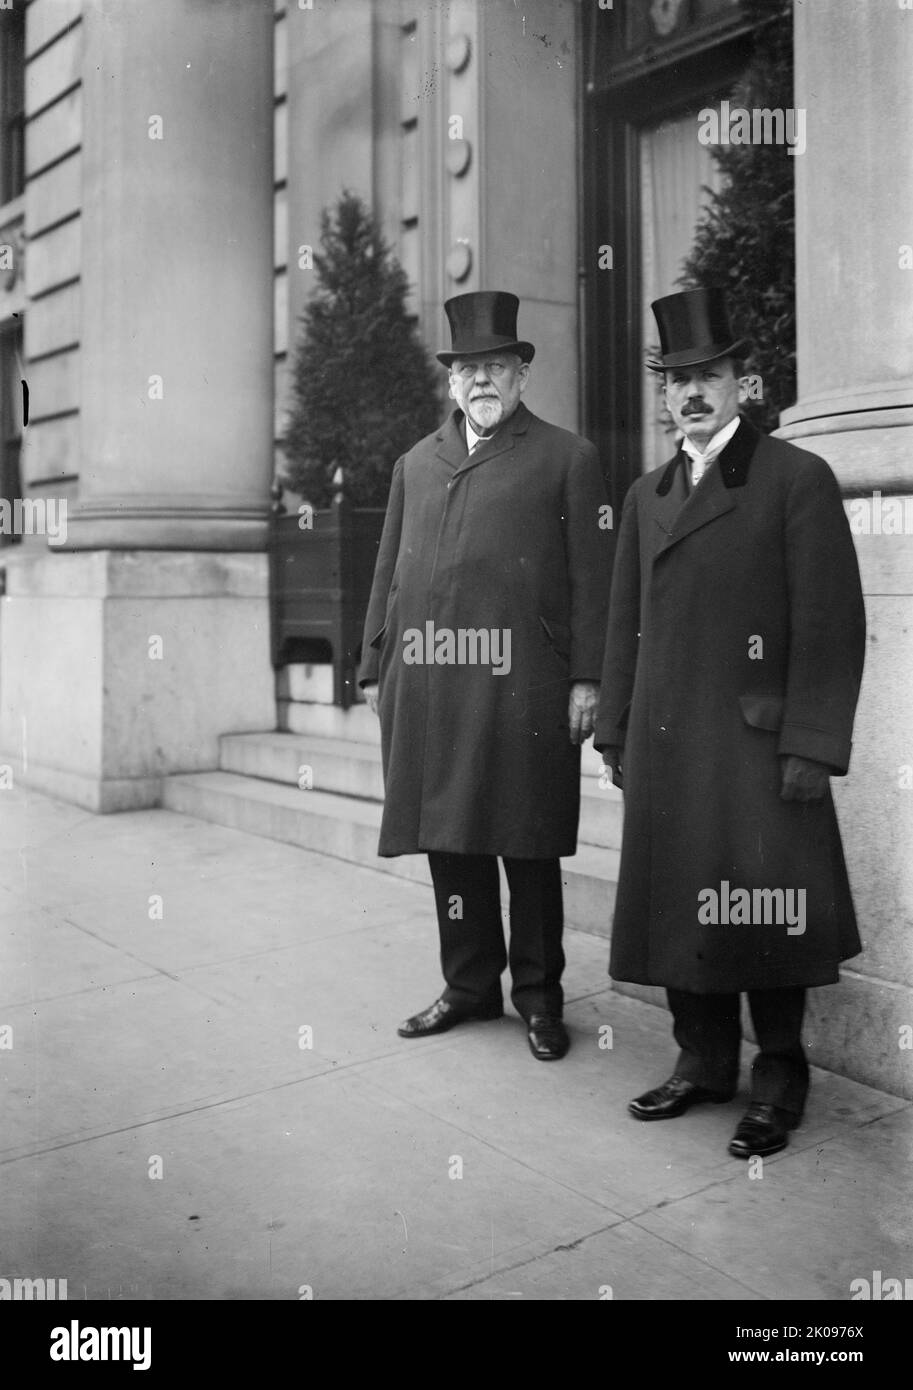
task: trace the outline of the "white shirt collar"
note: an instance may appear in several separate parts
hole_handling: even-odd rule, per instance
[[[712,437],[704,451],[700,450],[687,436],[683,437],[681,447],[688,456],[699,463],[708,463],[711,457],[715,457],[729,442],[735,434],[740,422],[740,416],[736,415],[732,420]]]
[[[482,436],[476,433],[471,424],[468,413],[464,411],[464,417],[466,434],[467,452],[470,453],[477,443],[486,441],[494,437],[494,436],[507,421],[503,418],[501,419],[495,429],[491,434]],[[515,412],[511,412],[511,416],[505,417],[509,420]]]
[[[476,444],[481,437],[472,428],[468,414],[464,414],[466,434],[467,452],[471,453]]]

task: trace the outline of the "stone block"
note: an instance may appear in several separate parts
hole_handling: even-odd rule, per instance
[[[0,663],[5,674],[0,693],[0,760],[13,766],[15,778],[98,812],[158,804],[163,775],[218,767],[218,737],[225,732],[267,730],[275,726],[273,675],[269,661],[265,556],[92,552],[85,554],[49,554],[7,565],[7,593],[0,612]]]

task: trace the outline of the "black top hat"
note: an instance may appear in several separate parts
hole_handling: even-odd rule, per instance
[[[661,348],[660,360],[647,363],[651,370],[662,371],[678,367],[695,365],[725,356],[740,358],[747,356],[749,345],[746,339],[735,339],[729,324],[724,289],[719,287],[689,289],[658,299],[651,306],[659,329]]]
[[[452,341],[452,349],[435,354],[441,363],[449,367],[456,358],[494,351],[514,352],[525,362],[530,362],[536,350],[531,343],[518,340],[516,326],[519,303],[517,296],[507,292],[485,291],[467,293],[447,300],[444,306],[450,325]]]

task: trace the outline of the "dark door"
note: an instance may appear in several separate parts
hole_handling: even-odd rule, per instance
[[[645,370],[644,360],[655,343],[650,301],[675,289],[704,199],[702,185],[714,186],[718,174],[709,147],[698,141],[698,112],[728,96],[751,55],[753,26],[737,0],[651,0],[616,0],[612,10],[583,6],[585,71],[583,94],[586,431],[601,449],[616,517],[629,485],[641,472],[669,458],[674,444],[663,419],[657,379]]]

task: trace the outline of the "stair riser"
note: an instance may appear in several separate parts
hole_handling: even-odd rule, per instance
[[[578,830],[578,839],[581,844],[620,850],[622,838],[623,814],[623,805],[618,802],[602,802],[591,796],[585,795],[581,797],[581,806]]]
[[[288,843],[431,886],[426,857],[422,855],[378,858],[376,827],[328,818],[305,807],[293,809],[199,787],[179,777],[164,779],[163,805],[168,809],[249,833]],[[608,936],[616,885],[573,869],[573,860],[563,863],[565,917],[568,924],[596,935]]]
[[[375,759],[359,758],[356,752],[346,756],[323,752],[318,746],[302,744],[291,750],[281,749],[223,739],[221,745],[220,770],[295,786],[305,786],[303,779],[310,768],[310,785],[312,789],[382,802],[383,798],[383,781],[380,763]]]
[[[281,731],[309,738],[333,738],[379,746],[380,740],[379,721],[366,705],[358,704],[347,710],[332,705],[298,702],[280,698],[277,702],[277,723]],[[581,769],[585,778],[597,778],[602,770],[602,759],[588,740],[581,749]],[[616,791],[608,790],[607,796],[621,796]]]
[[[380,741],[379,724],[377,717],[367,706],[359,704],[347,710],[331,705],[301,703],[281,699],[277,700],[277,720],[280,730],[316,737],[345,739],[377,745]]]
[[[328,753],[321,749],[318,740],[304,741],[287,749],[243,739],[227,737],[221,740],[220,767],[222,771],[249,776],[293,786],[304,786],[302,779],[310,768],[311,789],[382,802],[383,784],[381,767],[377,759],[359,757],[356,746],[347,754]],[[623,805],[619,800],[606,798],[591,789],[590,779],[586,779],[582,798],[578,837],[581,844],[619,850],[621,845]]]

